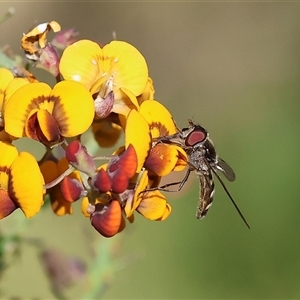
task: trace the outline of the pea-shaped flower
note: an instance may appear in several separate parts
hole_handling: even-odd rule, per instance
[[[9,99],[5,108],[4,115],[5,131],[11,135],[18,138],[25,136],[39,141],[47,146],[54,146],[62,142],[64,137],[73,137],[82,134],[88,129],[92,122],[94,115],[94,108],[92,96],[83,84],[71,80],[69,81],[63,81],[56,84],[53,89],[48,85],[42,82],[27,84],[16,91]]]

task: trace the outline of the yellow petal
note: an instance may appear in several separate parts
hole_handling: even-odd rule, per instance
[[[50,193],[51,205],[52,209],[56,215],[61,216],[63,216],[67,214],[71,214],[73,213],[72,204],[64,199],[61,192],[60,187],[58,184],[57,186],[56,186],[52,188]]]
[[[164,214],[158,219],[156,220],[158,221],[162,221],[166,219],[170,214],[172,210],[172,208],[170,204],[168,203],[167,202],[166,207]]]
[[[53,89],[51,96],[57,97],[53,110],[53,115],[56,120],[58,125],[60,129],[61,135],[65,137],[73,137],[81,134],[87,130],[91,124],[93,120],[94,116],[94,104],[93,99],[91,95],[84,85],[78,82],[72,81],[66,80],[68,81],[62,81],[56,84]]]
[[[90,217],[90,215],[87,211],[89,205],[89,201],[87,197],[84,197],[82,200],[81,206],[81,210],[82,214],[86,217]]]
[[[134,195],[133,197],[128,199],[126,202],[124,209],[124,210],[126,217],[126,218],[130,218],[135,210],[142,200],[143,198],[143,193],[140,192],[144,191],[147,187],[148,183],[148,172],[149,171],[145,170],[138,174],[136,181],[137,181],[135,190]]]
[[[150,191],[145,194],[142,201],[138,207],[137,206],[137,211],[141,214],[146,218],[151,220],[155,220],[159,219],[164,215],[166,208],[167,203],[165,197],[158,191]]]
[[[165,144],[161,143],[157,143],[151,150],[148,156],[144,165],[145,167],[146,168],[154,173],[159,176],[165,176],[169,174],[174,168],[178,159],[177,155],[178,153],[177,148],[172,145]]]
[[[52,22],[47,22],[39,24],[26,34],[23,36],[30,37],[31,37],[39,35],[45,32],[45,31],[49,31],[51,29],[55,32],[60,31],[60,24],[55,21],[50,21]]]
[[[41,82],[32,83],[25,85],[20,88],[11,96],[6,105],[4,117],[5,129],[6,132],[15,137],[22,137],[23,135],[26,122],[32,110],[39,108],[39,105],[47,99],[51,91],[50,86],[46,84]]]
[[[148,100],[154,99],[155,88],[154,90],[154,88],[152,79],[149,77],[148,76],[148,80],[145,88],[142,94],[137,97],[138,103],[140,104],[145,101]]]
[[[152,138],[156,138],[160,136],[164,136],[173,134],[177,132],[174,122],[170,113],[162,104],[157,101],[153,100],[144,101],[141,105],[139,112],[147,121],[151,129]]]
[[[9,193],[14,200],[18,204],[25,215],[28,218],[32,217],[39,212],[40,209],[43,204],[43,200],[44,188],[43,190],[44,181],[38,165],[34,157],[30,154],[26,152],[21,152],[14,162],[11,167],[11,177],[9,183]]]
[[[57,32],[61,30],[61,27],[59,23],[55,21],[52,21],[48,23],[51,28],[53,31],[53,32]]]
[[[114,74],[114,85],[117,87],[122,87],[126,89],[132,93],[136,96],[140,95],[144,91],[148,78],[148,68],[145,60],[143,56],[135,47],[128,43],[123,41],[113,41],[103,47],[103,59],[110,58],[110,60],[103,60],[103,68],[111,74]],[[111,65],[104,65],[108,63]]]
[[[6,94],[6,88],[10,82],[11,81],[12,81],[14,77],[12,73],[12,72],[5,68],[0,68],[0,110],[2,109],[3,103],[4,98]]]
[[[3,106],[3,112],[4,112],[6,105],[8,101],[14,92],[16,91],[23,86],[27,84],[29,84],[29,82],[27,79],[21,78],[14,78],[8,85],[6,89],[4,101]]]
[[[103,77],[102,75],[103,70],[100,69],[99,64],[99,59],[102,55],[102,50],[98,44],[89,40],[81,40],[72,44],[65,49],[62,55],[59,67],[61,73],[66,80],[73,80],[81,83],[86,86],[89,91],[96,80]],[[96,91],[92,91],[93,94]],[[102,81],[105,79],[104,77]],[[100,81],[99,87],[101,83]]]
[[[13,145],[2,142],[0,142],[0,154],[1,152],[0,159],[0,185],[1,189],[3,189],[7,190],[8,186],[9,175],[9,170],[11,166],[15,160],[18,156],[18,152],[16,148]]]
[[[128,116],[126,124],[125,133],[125,144],[126,148],[131,144],[132,144],[137,154],[138,159],[138,163],[137,172],[138,174],[143,166],[143,165],[150,149],[151,143],[151,139],[148,124],[141,114],[140,114],[135,110],[131,110]]]
[[[133,93],[123,88],[118,89],[114,94],[115,99],[114,100],[114,104],[112,109],[112,113],[113,112],[127,116],[131,109],[138,109],[139,107],[137,100]]]
[[[178,153],[177,154],[177,158],[178,158],[175,166],[172,171],[181,171],[186,168],[188,160],[187,154],[186,153],[181,147],[174,145],[172,146],[177,149]]]
[[[55,119],[47,110],[42,109],[37,112],[37,120],[42,133],[48,142],[54,142],[54,143],[60,140],[60,132]],[[28,133],[27,136],[29,136]]]
[[[11,144],[0,142],[0,154],[1,152],[0,159],[0,168],[5,168],[9,169],[15,160],[18,156],[18,151],[15,146],[14,146]]]
[[[0,68],[0,91],[1,91],[5,90],[10,81],[13,80],[14,77],[12,72],[8,69],[4,68]]]

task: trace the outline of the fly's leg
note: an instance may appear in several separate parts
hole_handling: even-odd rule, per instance
[[[154,191],[159,190],[157,191],[172,192],[178,192],[182,189],[188,178],[190,174],[190,169],[188,169],[185,175],[185,176],[182,181],[166,184],[160,187],[157,187],[146,189],[145,190],[140,192],[141,193],[139,194],[144,193],[151,191]],[[172,186],[176,186],[174,185],[179,185],[177,189],[175,190],[168,189],[168,187]]]

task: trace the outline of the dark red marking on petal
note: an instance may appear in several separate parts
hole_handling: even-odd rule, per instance
[[[31,116],[27,121],[26,126],[26,135],[31,138],[35,140],[39,140],[37,136],[36,130],[39,125],[38,123],[37,116],[37,112],[32,115]]]
[[[51,146],[55,144],[58,144],[62,142],[62,138],[60,134],[60,132],[55,119],[54,118],[48,111],[43,111],[45,119],[42,121],[46,121],[43,125],[43,129],[42,129],[38,119],[38,112],[35,113],[27,120],[26,125],[25,131],[27,136],[42,143],[47,146]]]

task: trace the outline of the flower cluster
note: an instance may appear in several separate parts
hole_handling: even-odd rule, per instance
[[[0,68],[0,218],[4,218],[20,207],[26,217],[32,217],[40,211],[44,201],[50,201],[53,211],[58,215],[72,214],[72,204],[81,198],[83,215],[90,218],[92,226],[103,236],[110,237],[122,231],[126,225],[126,220],[134,222],[134,211],[151,220],[165,220],[171,212],[171,207],[162,193],[154,188],[159,186],[161,178],[173,171],[181,171],[187,166],[187,154],[178,146],[154,142],[158,137],[173,134],[177,131],[170,112],[154,98],[154,89],[145,58],[136,48],[127,42],[114,40],[104,46],[90,40],[76,40],[77,33],[73,30],[61,31],[60,25],[56,21],[39,25],[23,36],[21,43],[27,59],[37,67],[45,69],[55,77],[57,83],[52,86],[37,79],[21,64],[13,68]],[[24,137],[32,139],[44,145],[45,154],[38,162],[31,153],[24,152],[19,153],[13,141]],[[83,137],[88,131],[100,148],[113,147],[122,136],[124,145],[117,149],[109,156],[101,156],[89,153],[89,143],[82,144]],[[55,39],[48,43],[47,37],[51,30],[56,33]]]

